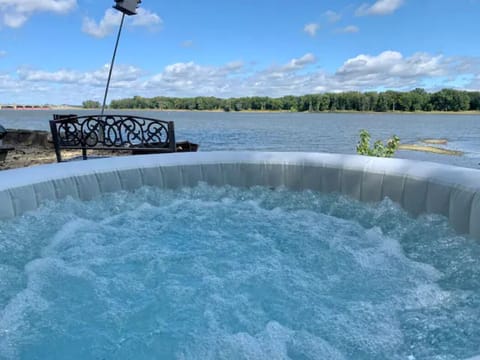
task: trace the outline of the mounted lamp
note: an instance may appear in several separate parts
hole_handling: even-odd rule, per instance
[[[136,15],[136,10],[141,2],[141,0],[115,0],[116,4],[112,7],[122,12],[127,15]]]

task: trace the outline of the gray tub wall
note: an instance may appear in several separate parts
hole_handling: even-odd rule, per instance
[[[274,187],[283,186],[294,190],[309,189],[324,192],[338,192],[366,202],[377,202],[387,196],[415,216],[425,212],[446,215],[457,232],[480,238],[480,171],[430,163],[396,159],[381,159],[350,155],[291,153],[213,152],[189,154],[167,154],[93,160],[49,165],[0,172],[0,219],[7,219],[35,209],[47,200],[56,200],[70,196],[87,201],[103,193],[124,190],[133,190],[145,185],[169,188],[192,186],[200,182],[221,186],[225,184],[244,187],[259,185]]]

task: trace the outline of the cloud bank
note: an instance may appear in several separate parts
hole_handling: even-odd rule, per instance
[[[109,100],[139,95],[149,97],[161,95],[182,97],[203,96],[229,97],[250,96],[269,96],[274,97],[324,92],[394,90],[410,90],[420,86],[433,91],[449,85],[454,81],[465,79],[462,88],[474,90],[480,90],[480,79],[473,74],[478,74],[480,67],[480,58],[448,57],[426,53],[416,53],[406,57],[398,51],[388,50],[375,55],[361,54],[344,61],[333,73],[319,67],[318,60],[314,54],[308,53],[290,60],[283,64],[260,68],[237,60],[219,66],[198,64],[192,61],[174,63],[166,66],[159,73],[149,73],[138,67],[130,65],[119,65],[114,68],[110,92]],[[108,73],[109,66],[105,65],[98,69],[84,72],[62,69],[53,72],[35,69],[21,68],[13,75],[0,75],[0,94],[15,95],[18,102],[53,103],[63,103],[76,104],[88,99],[101,100]]]

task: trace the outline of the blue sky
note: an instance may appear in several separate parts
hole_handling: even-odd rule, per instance
[[[405,90],[421,87],[434,91],[446,87],[480,91],[480,48],[478,44],[480,0],[339,0],[335,1],[301,0],[244,0],[240,1],[208,0],[201,1],[185,0],[168,1],[142,0],[138,14],[127,18],[118,51],[108,100],[135,96],[215,96],[220,97],[243,96],[277,96],[340,91]],[[0,103],[37,104],[78,104],[87,99],[102,101],[103,94],[121,14],[112,8],[114,0],[0,0]]]

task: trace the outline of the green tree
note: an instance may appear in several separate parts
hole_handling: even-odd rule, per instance
[[[85,102],[84,100],[82,104],[83,108],[88,109],[100,108],[101,106],[100,102],[91,100],[86,100]]]
[[[470,107],[469,105],[470,110],[480,110],[480,92],[469,92],[468,95],[470,99]]]
[[[409,101],[410,105],[410,111],[418,111],[422,110],[427,111],[427,107],[426,106],[430,101],[430,97],[428,93],[423,89],[419,88],[417,88],[409,92],[410,97]]]
[[[385,112],[389,110],[389,105],[387,101],[387,99],[384,93],[380,93],[378,96],[376,105],[375,106],[375,111],[378,112]]]
[[[470,104],[470,98],[466,92],[462,91],[458,91],[450,89],[443,89],[438,92],[433,94],[431,98],[432,105],[434,110],[441,111],[464,111],[469,110]]]

